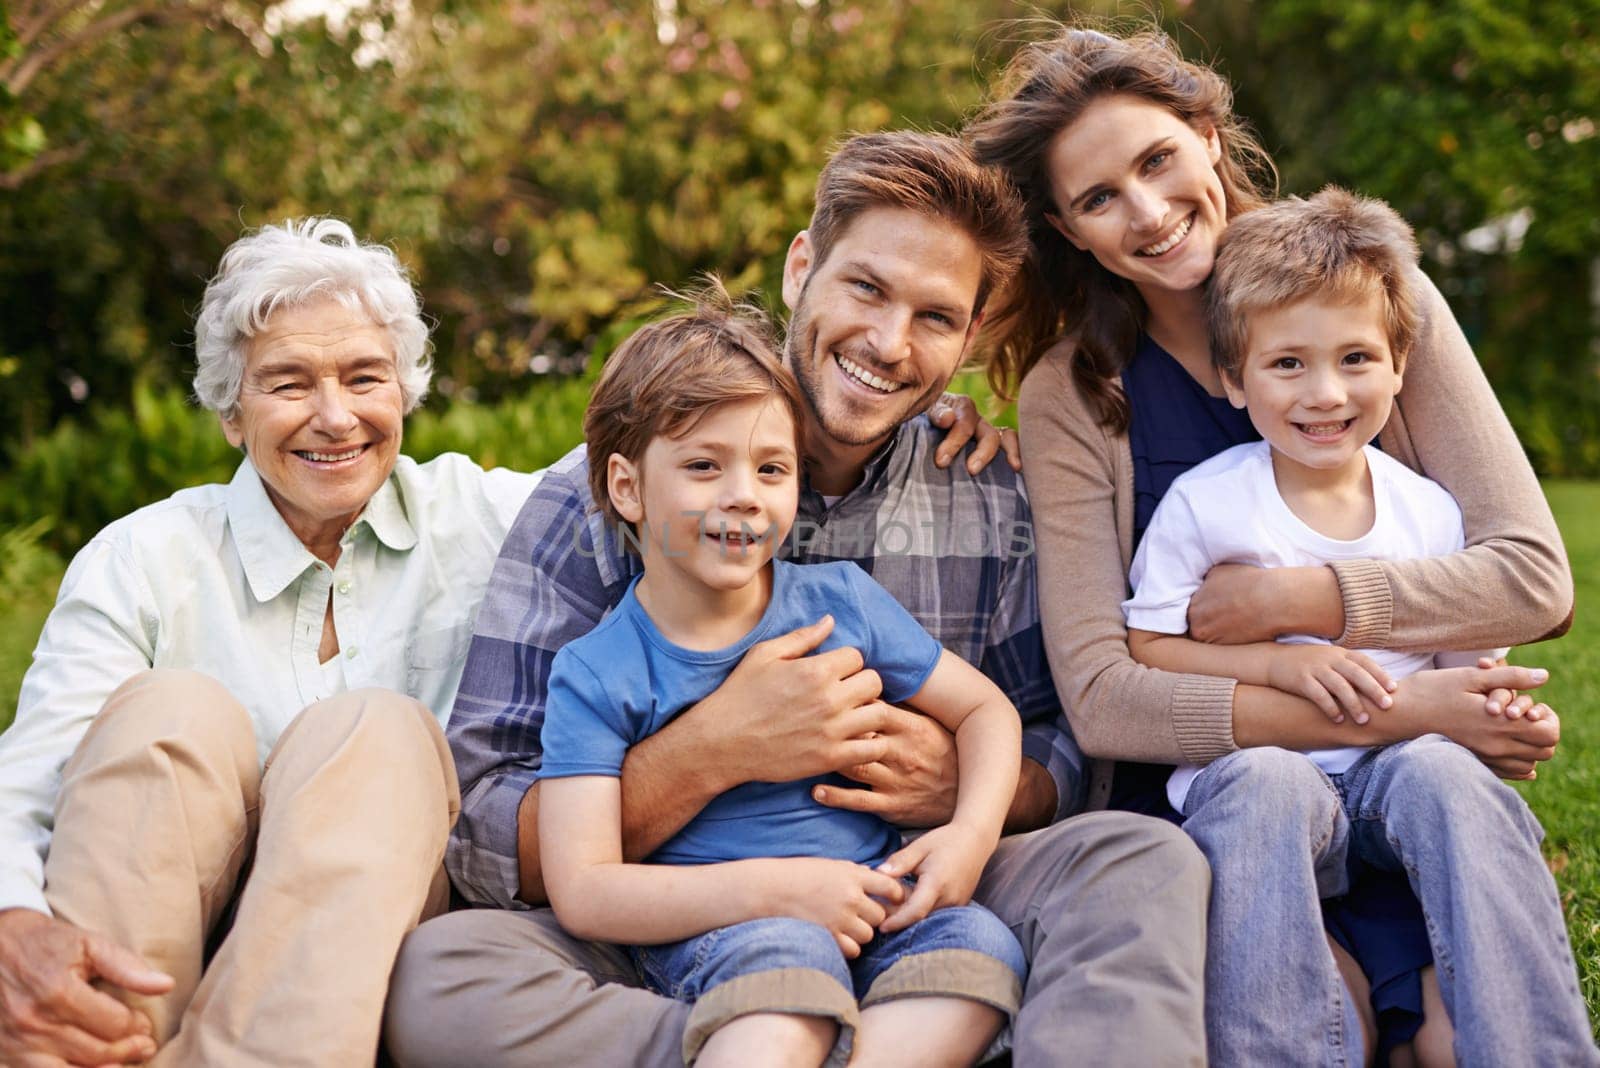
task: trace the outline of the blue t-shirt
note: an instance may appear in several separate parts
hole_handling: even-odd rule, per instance
[[[637,600],[635,579],[616,608],[594,630],[564,646],[554,659],[541,738],[544,754],[541,779],[590,775],[619,776],[626,750],[662,728],[682,710],[702,700],[722,684],[751,646],[832,614],[835,626],[818,651],[853,645],[882,680],[882,700],[896,704],[919,692],[941,656],[941,647],[900,604],[853,562],[795,565],[775,560],[770,602],[758,625],[736,644],[714,651],[687,650],[666,640]],[[813,856],[875,864],[900,846],[898,830],[874,815],[832,809],[814,802],[810,792],[817,783],[852,784],[838,775],[780,783],[746,783],[717,797],[681,831],[647,858],[650,862],[683,865],[763,857]]]

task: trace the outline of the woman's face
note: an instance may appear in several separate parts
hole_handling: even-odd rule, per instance
[[[237,414],[222,424],[230,444],[244,447],[278,510],[293,531],[313,551],[330,538],[335,540],[357,517],[393,469],[400,447],[404,404],[393,345],[386,329],[333,299],[327,298],[275,311],[264,330],[250,340]]]
[[[1215,129],[1197,130],[1168,109],[1127,94],[1099,98],[1053,139],[1046,156],[1055,208],[1049,222],[1074,246],[1091,254],[1105,269],[1132,282],[1147,298],[1159,292],[1182,292],[1198,288],[1211,273],[1216,245],[1227,220],[1224,192],[1216,167],[1222,153]]]

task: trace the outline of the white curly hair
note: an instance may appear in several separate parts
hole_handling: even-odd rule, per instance
[[[197,367],[193,382],[198,403],[226,418],[235,417],[246,364],[248,340],[264,329],[275,311],[327,295],[364,314],[388,331],[395,350],[398,377],[407,414],[427,395],[432,369],[428,328],[421,316],[419,301],[406,270],[392,250],[381,244],[362,244],[345,221],[324,217],[310,217],[260,229],[237,240],[224,252],[217,273],[207,284],[195,326]]]

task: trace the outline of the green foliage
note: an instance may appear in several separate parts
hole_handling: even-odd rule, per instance
[[[0,732],[12,721],[22,676],[31,660],[31,652],[54,599],[64,566],[61,558],[42,544],[50,525],[49,520],[39,520],[24,527],[0,528],[0,695]]]

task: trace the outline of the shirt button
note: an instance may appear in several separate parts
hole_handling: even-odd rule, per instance
[[[358,649],[355,647],[351,647],[346,652],[347,658],[352,659],[356,658],[358,654]]]
[[[336,586],[338,593],[344,595],[349,594],[352,584],[348,581],[342,581]]]

